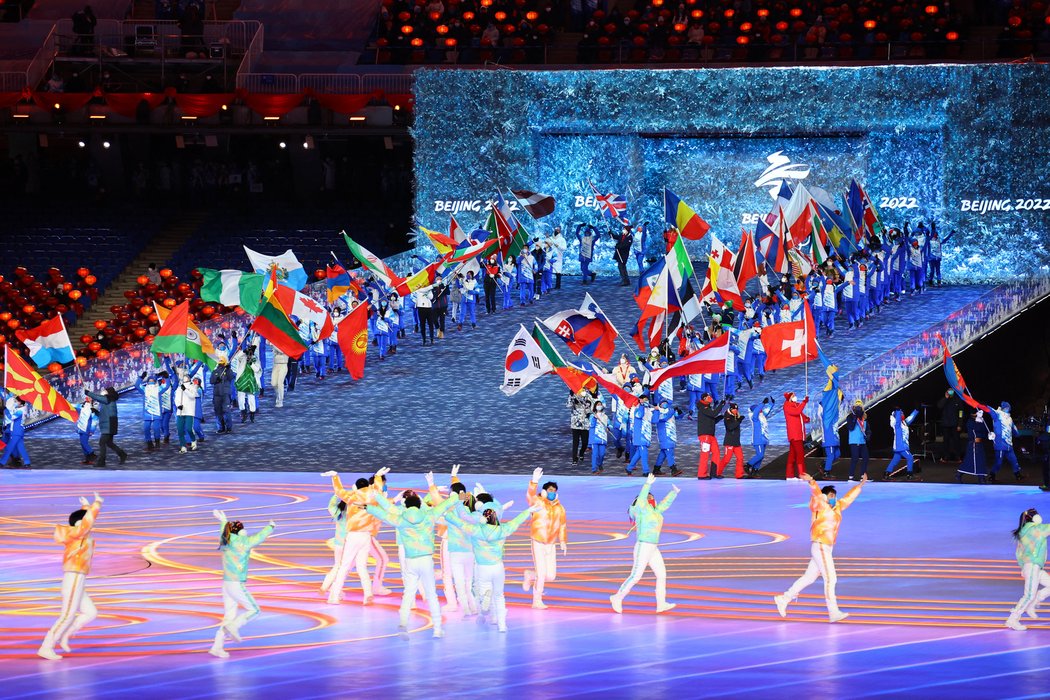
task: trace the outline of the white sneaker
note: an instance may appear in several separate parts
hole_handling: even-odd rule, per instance
[[[433,632],[433,638],[438,639],[445,637],[443,629],[439,628],[435,628]]]
[[[836,623],[846,619],[849,615],[849,613],[839,611],[839,612],[829,615],[829,623]]]
[[[229,653],[225,651],[222,647],[213,646],[208,653],[218,658],[226,659],[229,658]]]
[[[188,452],[187,448],[184,446],[185,447],[181,447],[179,451],[182,454],[184,454]]]
[[[1019,620],[1011,617],[1006,621],[1005,626],[1013,630],[1020,631],[1024,631],[1028,628],[1019,622]]]
[[[779,614],[782,618],[786,618],[787,608],[790,601],[785,595],[775,595],[774,600]]]
[[[64,637],[59,641],[59,645],[63,652],[71,652],[71,649],[69,645],[69,637]]]
[[[614,594],[609,599],[614,612],[622,614],[622,600],[619,596]]]
[[[243,641],[238,629],[232,625],[224,625],[223,630],[232,637],[235,641],[239,642]]]
[[[531,570],[526,570],[524,573],[524,579],[523,577],[522,587],[525,592],[529,592],[533,585],[535,578],[535,573]]]
[[[389,589],[383,586],[373,586],[373,594],[380,596],[390,596],[393,592]]]
[[[492,593],[490,590],[486,590],[483,594],[480,606],[481,608],[481,612],[486,615],[490,612],[491,606]]]
[[[675,608],[677,604],[671,603],[666,603],[666,602],[662,604],[658,604],[656,609],[657,613],[661,613],[669,611]]]
[[[507,628],[506,624],[499,624],[498,627],[498,632],[503,633],[507,633]]]
[[[534,601],[531,606],[534,609],[543,610],[549,607],[541,601]]]
[[[195,451],[198,449],[198,445],[197,441],[193,441],[190,447],[191,451]]]
[[[42,647],[38,650],[37,655],[40,657],[49,660],[58,660],[62,659],[62,656],[58,654],[52,649],[46,649]]]

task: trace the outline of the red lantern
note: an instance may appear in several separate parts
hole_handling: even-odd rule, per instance
[[[142,328],[137,328],[133,330],[133,335],[140,339],[144,338],[147,334],[146,329]]]
[[[173,298],[166,298],[162,303],[162,305],[170,309],[176,307],[176,300]]]
[[[62,371],[62,364],[58,362],[51,362],[47,367],[47,371],[53,374]]]
[[[877,25],[876,21],[872,20],[866,20],[863,25],[866,30],[874,30]]]
[[[82,292],[75,289],[69,292],[69,298],[73,301],[79,300],[82,296]]]
[[[528,21],[532,22],[536,21],[539,17],[538,12],[532,11],[528,11],[525,16]]]
[[[791,9],[789,13],[791,17],[797,18],[802,16],[802,10],[796,7]]]
[[[494,15],[495,20],[498,22],[502,22],[506,19],[507,15],[504,11],[497,11]]]
[[[65,282],[62,286],[63,291],[67,293],[71,291],[73,288],[73,284],[69,282]]]
[[[152,323],[156,323],[158,320],[158,315],[155,313],[150,313],[148,317],[146,318]]]
[[[191,289],[190,285],[187,283],[180,283],[177,288],[178,293],[184,295],[190,293]]]
[[[85,267],[82,267],[77,270],[77,275],[82,278],[87,277],[90,273],[89,269]],[[19,269],[24,269],[24,268],[20,268],[16,269],[16,275]]]
[[[690,14],[693,19],[699,19],[703,18],[704,14],[703,10],[697,9],[693,9]]]
[[[413,33],[414,29],[415,28],[411,25],[406,24],[401,27],[401,30],[402,34],[409,34]]]
[[[97,282],[97,278],[93,275],[88,274],[84,279],[84,281],[89,287],[93,287]]]
[[[96,341],[94,341],[88,344],[87,349],[93,353],[97,353],[102,347],[100,343]]]
[[[162,268],[159,273],[162,278],[169,278],[174,274],[170,268]]]
[[[154,340],[154,336],[150,334],[147,334],[144,339],[145,342],[150,343]]]
[[[82,367],[86,366],[87,362],[87,358],[83,356],[80,356],[76,357],[76,362],[77,366],[82,368]]]
[[[743,35],[736,37],[736,42],[741,45],[745,45],[749,43],[749,37]]]
[[[12,329],[17,329],[20,325],[20,321],[13,318],[7,321],[7,326]]]
[[[762,8],[757,11],[757,16],[761,19],[765,19],[767,18],[769,14],[769,10],[768,9]]]
[[[786,21],[778,21],[775,26],[776,30],[780,32],[786,32],[789,26]]]
[[[475,12],[468,11],[463,13],[462,17],[465,22],[471,22],[475,17]]]
[[[107,321],[100,319],[95,321],[93,325],[96,329],[101,330],[105,329],[108,325]]]
[[[925,7],[925,13],[929,15],[936,15],[939,11],[939,6],[930,4]]]
[[[417,37],[411,40],[411,45],[415,47],[419,47],[423,46],[423,41],[421,38]]]
[[[446,38],[444,41],[446,47],[452,48],[456,46],[458,42],[456,38]]]
[[[428,15],[431,20],[435,22],[439,20],[441,16],[441,12],[432,12]]]
[[[138,309],[140,314],[144,316],[149,316],[152,312],[152,307],[148,305],[143,305]]]
[[[674,26],[674,30],[677,32],[684,32],[688,26],[684,23],[676,23]]]
[[[493,0],[480,0],[480,5],[483,7],[488,7],[492,6],[493,2]]]
[[[449,29],[447,25],[442,24],[436,27],[436,32],[440,35],[444,35],[448,33]],[[322,279],[324,273],[322,270],[318,270],[315,274],[315,277],[318,271],[322,274],[322,277],[318,277],[317,279]]]
[[[22,311],[27,315],[32,315],[36,311],[36,307],[32,304],[28,304],[22,307]]]
[[[144,286],[149,283],[149,279],[146,275],[142,275],[137,278],[137,282],[139,286]]]
[[[1022,23],[1022,18],[1017,15],[1013,15],[1008,18],[1008,23],[1011,27],[1015,28],[1019,27]]]
[[[652,5],[655,7],[659,7],[663,6],[664,2],[664,0],[652,0]]]
[[[729,19],[733,17],[735,14],[735,10],[731,8],[725,10],[723,14],[725,18]]]
[[[101,360],[105,360],[110,356],[110,352],[105,349],[101,349],[96,353],[96,357]]]
[[[959,35],[957,32],[951,31],[953,32],[948,32],[946,35],[946,39],[949,41],[956,41],[959,39]]]
[[[739,26],[739,30],[744,33],[750,32],[752,29],[752,24],[749,22],[744,22]]]

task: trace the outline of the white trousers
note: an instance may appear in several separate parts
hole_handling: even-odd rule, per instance
[[[806,571],[788,590],[784,595],[791,601],[795,600],[801,591],[816,581],[818,577],[823,578],[824,584],[826,605],[830,615],[837,615],[840,611],[838,605],[835,591],[837,578],[832,552],[833,548],[825,544],[815,542],[811,543],[811,559]]]
[[[370,543],[369,554],[376,562],[375,569],[372,580],[372,585],[373,589],[383,587],[383,581],[389,561],[389,556],[376,537],[372,536]]]
[[[656,544],[637,541],[634,550],[634,561],[631,573],[621,586],[617,594],[620,599],[625,598],[634,586],[642,577],[646,568],[651,569],[656,578],[655,594],[657,604],[662,605],[666,603],[666,570],[663,558]]]
[[[246,410],[253,413],[257,411],[257,398],[255,394],[249,394],[239,390],[237,392],[239,409],[243,411]]]
[[[489,596],[491,606],[495,609],[497,623],[501,629],[506,629],[505,574],[505,566],[501,563],[490,565],[476,565],[475,570],[477,592],[483,601]],[[483,607],[482,614],[488,614],[490,610]]]
[[[85,574],[70,572],[64,572],[61,589],[62,593],[62,606],[60,615],[48,632],[40,650],[53,651],[56,643],[65,642],[87,624],[97,617],[97,609],[85,591]]]
[[[368,576],[367,561],[372,539],[370,533],[366,531],[353,531],[346,533],[342,549],[338,556],[338,564],[332,568],[326,577],[321,590],[329,592],[328,602],[335,605],[341,600],[343,588],[351,566],[355,569],[361,584],[365,599],[373,596],[371,581]]]
[[[271,385],[275,392],[275,407],[282,407],[285,393],[285,386],[284,382],[288,371],[288,364],[274,364],[271,375]]]
[[[453,551],[448,554],[449,568],[444,570],[444,583],[446,594],[446,598],[448,602],[450,587],[454,588],[455,593],[453,599],[472,613],[476,613],[478,609],[473,590],[474,586],[474,556],[472,552],[457,552]]]
[[[546,544],[531,540],[535,579],[533,585],[533,596],[534,602],[541,602],[544,589],[544,582],[556,580],[557,572],[557,557],[555,544]]]
[[[1038,565],[1033,563],[1027,563],[1022,568],[1022,574],[1024,578],[1024,591],[1021,598],[1010,614],[1010,619],[1016,621],[1026,612],[1034,612],[1039,603],[1050,597],[1050,575]]]
[[[432,555],[402,559],[402,575],[404,587],[402,599],[399,611],[401,627],[407,627],[409,616],[413,607],[417,591],[421,591],[428,604],[435,632],[441,631],[441,612],[436,590],[434,561]]]
[[[260,610],[254,598],[247,589],[245,582],[224,580],[222,588],[224,611],[223,620],[216,633],[213,648],[222,649],[224,644],[224,638],[225,630],[230,629],[237,631],[250,620],[259,614]],[[238,615],[238,609],[243,608],[244,612]]]

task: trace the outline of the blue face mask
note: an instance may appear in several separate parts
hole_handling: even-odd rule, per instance
[[[833,507],[835,506],[837,502],[837,498],[833,496],[829,496],[828,501],[829,506]]]
[[[547,495],[547,500],[552,501],[556,500],[557,496],[557,492],[548,491],[546,495]]]

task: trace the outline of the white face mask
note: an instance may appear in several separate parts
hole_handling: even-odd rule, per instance
[[[1031,522],[1037,525],[1042,524],[1043,520],[1041,515],[1037,513],[1033,517]]]

